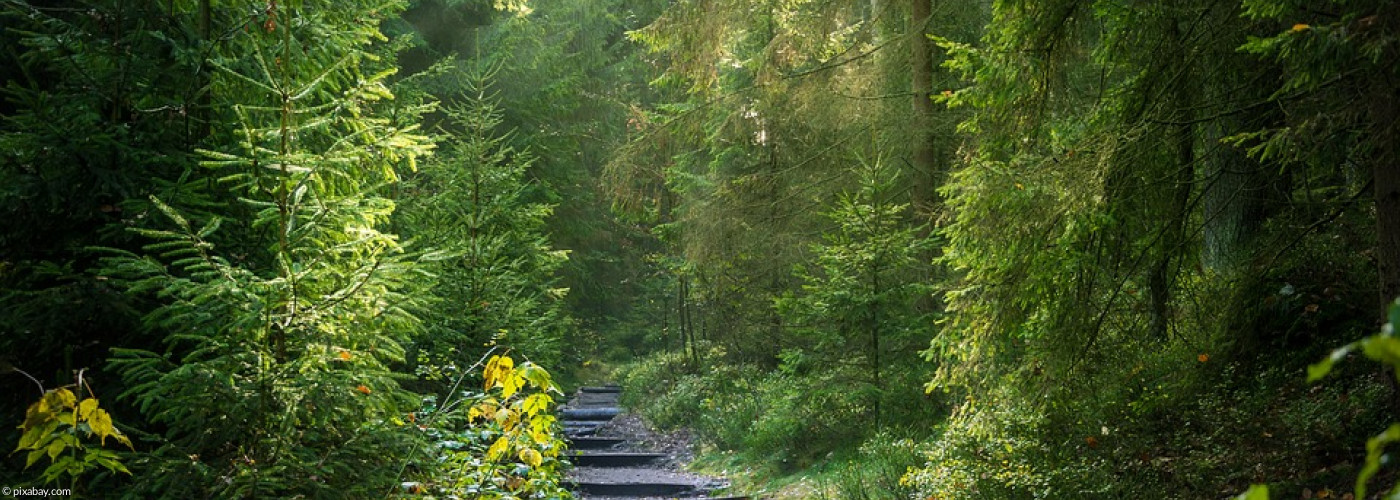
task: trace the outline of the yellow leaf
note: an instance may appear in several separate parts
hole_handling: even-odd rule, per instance
[[[502,398],[508,398],[517,392],[524,382],[523,378],[511,372],[507,372],[503,378],[502,383]]]
[[[496,372],[494,376],[495,381],[505,387],[510,387],[514,373],[514,362],[510,357],[502,356],[496,366]],[[512,389],[506,388],[502,398],[509,398],[515,391]],[[494,383],[489,387],[494,387]]]
[[[72,408],[76,404],[77,400],[73,393],[65,388],[62,388],[50,391],[43,396],[43,401],[51,411],[56,411],[62,409]]]
[[[113,436],[119,442],[127,446],[134,451],[134,447],[129,439],[118,431],[118,433]]]
[[[1306,31],[1306,30],[1310,29],[1310,25],[1302,23],[1294,24],[1291,31],[1296,32]]]
[[[55,412],[50,409],[45,401],[46,398],[41,398],[40,400],[30,405],[26,412],[26,417],[25,422],[20,427],[26,429],[31,429],[42,426],[55,419]]]
[[[539,467],[542,463],[543,456],[537,451],[533,449],[525,449],[518,454],[521,461],[533,467]]]
[[[505,453],[509,445],[509,440],[505,437],[501,437],[494,443],[489,448],[487,452],[487,460],[494,461],[500,459]]]
[[[498,410],[494,416],[495,421],[506,431],[510,431],[517,425],[519,414],[507,408],[503,407]]]
[[[78,404],[77,413],[79,418],[84,421],[91,420],[94,413],[98,408],[98,401],[94,398],[88,398]]]
[[[550,438],[549,434],[545,432],[542,432],[538,429],[532,429],[529,434],[533,441],[538,444],[544,444],[548,442]]]
[[[114,427],[110,416],[105,410],[99,409],[95,409],[92,415],[88,420],[88,424],[92,431],[100,437],[100,443],[105,446],[105,438],[112,435],[116,435],[120,434]]]
[[[556,421],[555,417],[548,414],[535,416],[530,422],[531,428],[534,432],[546,434],[546,436]]]
[[[353,358],[349,351],[341,351],[337,354],[337,358],[342,361],[349,361]]]
[[[488,390],[496,385],[496,381],[499,372],[498,368],[501,362],[502,356],[496,355],[489,359],[486,366],[483,371],[484,381],[484,389]]]
[[[538,393],[527,397],[524,401],[522,408],[525,413],[532,416],[548,409],[549,406],[553,401],[551,397],[544,393]]]

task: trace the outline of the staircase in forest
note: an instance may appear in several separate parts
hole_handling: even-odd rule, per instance
[[[711,491],[725,485],[723,481],[676,470],[678,460],[675,455],[650,447],[649,431],[633,416],[625,415],[618,406],[621,387],[614,385],[581,387],[570,402],[560,411],[567,439],[571,442],[571,460],[575,465],[568,478],[579,499],[640,498],[719,498],[707,496]],[[744,497],[724,497],[734,499]]]

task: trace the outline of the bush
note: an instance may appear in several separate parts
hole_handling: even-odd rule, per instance
[[[741,450],[751,460],[789,470],[809,466],[835,450],[852,449],[875,430],[869,421],[868,398],[857,392],[832,389],[845,386],[832,382],[847,375],[838,367],[813,375],[797,375],[780,371],[766,373],[753,366],[718,364],[699,373],[684,356],[676,353],[658,353],[619,369],[619,379],[627,389],[623,402],[638,411],[656,425],[665,428],[690,427],[702,442],[722,450]],[[713,350],[701,363],[707,363],[721,354]]]

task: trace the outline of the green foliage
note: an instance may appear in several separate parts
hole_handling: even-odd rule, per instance
[[[1308,382],[1314,382],[1324,377],[1331,372],[1336,362],[1346,358],[1352,351],[1358,349],[1367,357],[1389,367],[1396,378],[1400,381],[1400,342],[1396,338],[1396,328],[1400,323],[1400,298],[1388,308],[1388,321],[1384,324],[1380,333],[1336,349],[1322,361],[1308,367]],[[1367,440],[1365,462],[1358,475],[1355,486],[1355,497],[1366,498],[1367,484],[1379,471],[1385,456],[1385,448],[1390,444],[1400,440],[1400,424],[1391,424],[1386,430]],[[1400,484],[1396,484],[1385,496],[1389,497],[1400,495]]]
[[[220,100],[214,106],[232,125],[215,134],[229,141],[202,151],[202,167],[240,199],[225,215],[192,220],[177,207],[184,200],[149,200],[169,227],[134,230],[149,241],[145,256],[123,251],[107,260],[106,274],[118,276],[130,294],[155,298],[162,304],[144,316],[147,328],[167,335],[165,353],[117,348],[112,363],[131,385],[126,393],[152,421],[166,428],[151,453],[137,461],[136,492],[191,496],[305,495],[314,497],[364,495],[387,489],[393,464],[405,456],[411,437],[385,419],[410,400],[389,365],[404,361],[402,344],[417,329],[412,291],[420,276],[394,236],[382,231],[395,205],[376,191],[430,149],[412,125],[419,108],[397,107],[390,113],[384,79],[393,72],[377,56],[378,20],[393,13],[394,5],[305,2],[266,9],[255,29],[239,30],[210,61],[218,70],[211,84]],[[226,218],[249,217],[243,236],[264,245],[250,256],[231,253],[212,242]]]
[[[555,397],[563,395],[545,369],[529,361],[516,365],[511,356],[495,355],[483,367],[484,392],[464,391],[443,402],[441,407],[424,409],[432,421],[421,427],[434,441],[434,457],[422,472],[425,480],[403,483],[410,493],[428,493],[486,499],[511,498],[565,499],[573,498],[562,482],[565,446],[554,415]]]
[[[486,94],[499,124],[491,134],[503,149],[529,153],[508,160],[522,169],[522,185],[508,188],[521,206],[546,207],[550,246],[570,250],[569,259],[559,265],[556,287],[571,290],[562,300],[576,325],[560,326],[579,342],[560,353],[574,366],[609,346],[603,334],[636,335],[648,330],[636,325],[652,316],[650,266],[643,260],[652,241],[639,227],[618,221],[609,210],[611,200],[602,196],[597,181],[601,169],[634,122],[636,99],[644,99],[650,65],[639,56],[640,46],[626,42],[623,34],[648,22],[665,3],[657,1],[533,0],[529,16],[497,15],[467,10],[474,2],[420,2],[405,16],[426,42],[413,52],[430,52],[452,57],[448,73],[421,76],[421,87],[455,108],[477,108],[476,97]],[[464,125],[444,115],[446,130],[464,133]],[[485,72],[495,76],[487,81],[477,77]],[[533,353],[540,362],[551,361]]]
[[[0,3],[0,173],[0,353],[0,357],[56,385],[72,383],[79,368],[93,367],[89,377],[103,382],[102,393],[120,393],[120,376],[99,371],[112,345],[151,347],[159,343],[158,337],[140,332],[141,301],[123,294],[97,271],[99,255],[88,248],[97,245],[137,250],[140,242],[123,228],[145,225],[143,202],[149,194],[182,191],[194,199],[206,184],[181,177],[190,164],[203,119],[197,97],[201,72],[196,35],[161,2],[30,2],[7,0]],[[27,390],[0,381],[0,421],[20,421],[29,402]],[[0,481],[20,482],[23,462],[12,460],[0,467]],[[110,410],[124,421],[136,423],[123,401],[107,401]],[[0,427],[0,440],[12,442],[21,436],[12,425]]]
[[[852,384],[853,374],[864,372],[863,364],[852,367],[812,365],[810,371],[765,371],[753,366],[737,366],[714,363],[725,354],[702,343],[699,363],[682,353],[657,353],[618,369],[618,381],[628,388],[623,401],[661,428],[689,427],[700,441],[719,450],[739,452],[749,462],[787,472],[812,466],[835,452],[855,449],[877,432],[871,414],[871,393]],[[908,406],[931,405],[917,396],[917,386],[911,381],[890,392],[902,395],[912,393],[917,400]]]
[[[132,449],[132,444],[128,437],[115,427],[115,423],[109,413],[100,407],[98,400],[90,394],[81,400],[67,387],[50,390],[28,408],[24,422],[20,426],[23,433],[14,452],[27,451],[25,469],[47,456],[51,462],[39,478],[46,485],[67,478],[72,486],[88,472],[100,468],[108,471],[130,474],[117,453],[103,448],[108,437]],[[98,437],[98,444],[84,443],[84,438]],[[78,385],[80,392],[84,386],[80,380]]]
[[[1376,150],[1371,136],[1332,133],[1366,123],[1378,109],[1345,96],[1362,93],[1386,103],[1392,87],[1375,80],[1394,77],[1396,69],[1386,61],[1394,56],[1397,31],[1379,20],[1394,13],[1394,5],[1384,1],[1324,2],[1330,12],[1324,16],[1310,3],[1287,0],[1248,0],[1243,2],[1244,16],[1292,27],[1260,34],[1241,46],[1242,50],[1277,63],[1284,73],[1281,85],[1274,89],[1275,97],[1302,100],[1296,107],[1303,113],[1283,126],[1265,129],[1236,137],[1237,143],[1249,146],[1251,153],[1259,157],[1287,162],[1318,162],[1345,156],[1366,158]],[[1338,137],[1342,140],[1318,141],[1318,137]]]
[[[556,272],[568,260],[568,252],[552,249],[544,228],[553,206],[533,200],[534,184],[525,176],[532,157],[507,145],[505,136],[497,135],[502,116],[485,90],[492,73],[469,75],[463,85],[470,91],[459,105],[450,105],[446,111],[453,136],[434,160],[427,162],[419,172],[405,179],[402,205],[395,218],[401,233],[432,253],[419,270],[437,276],[429,292],[439,302],[424,315],[426,331],[413,346],[425,365],[467,366],[476,354],[464,346],[504,344],[546,364],[558,362],[564,349],[562,342],[573,326],[561,302],[569,289],[557,286]]]
[[[1400,369],[1400,346],[1390,330],[1340,348],[1308,369],[1309,381],[1340,370],[1339,384],[1302,388],[1296,372],[1322,348],[1367,329],[1377,266],[1383,294],[1399,286],[1400,177],[1395,177],[1397,7],[1384,0],[1181,2],[688,2],[600,0],[444,0],[81,2],[0,1],[0,365],[20,358],[60,380],[112,352],[114,402],[49,392],[36,404],[0,389],[0,410],[30,410],[13,436],[30,465],[50,456],[42,481],[82,481],[130,497],[368,497],[404,495],[565,498],[550,367],[631,359],[619,372],[630,403],[661,426],[693,428],[703,444],[778,474],[824,466],[822,493],[845,497],[1032,498],[1218,497],[1266,480],[1240,497],[1292,496],[1385,479],[1383,453],[1400,435],[1384,403],[1390,390],[1377,377],[1338,363],[1358,353]],[[129,457],[101,447],[107,436],[134,446]],[[459,390],[484,367],[482,391]],[[18,456],[0,480],[19,479]],[[112,416],[136,425],[117,433]]]
[[[1029,408],[969,400],[944,426],[941,439],[926,447],[923,452],[928,461],[923,468],[911,469],[901,480],[902,484],[916,490],[921,497],[956,498],[1054,498],[1056,490],[1052,485],[1054,447],[1035,437],[1048,431],[1045,413]]]
[[[903,478],[907,470],[918,463],[920,457],[916,442],[911,439],[899,439],[885,431],[873,436],[860,446],[856,458],[839,464],[834,479],[835,498],[857,500],[890,500],[910,498],[915,492]]]
[[[801,294],[778,299],[776,306],[786,322],[795,325],[799,346],[784,351],[781,369],[796,375],[815,374],[828,389],[860,394],[877,429],[885,419],[880,408],[894,406],[902,409],[896,421],[908,421],[922,416],[918,409],[924,398],[905,392],[924,376],[910,375],[922,372],[916,350],[929,335],[930,318],[921,312],[920,302],[927,302],[934,291],[921,271],[933,245],[925,227],[912,227],[905,223],[909,206],[890,202],[898,184],[898,174],[878,161],[860,164],[858,191],[843,194],[828,216],[837,227],[824,235],[826,242],[812,246],[811,269],[800,265],[795,272],[804,283]],[[882,378],[906,376],[893,385]]]
[[[1269,500],[1269,489],[1267,485],[1252,485],[1247,491],[1236,497],[1236,500]]]

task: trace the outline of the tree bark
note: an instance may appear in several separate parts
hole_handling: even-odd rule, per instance
[[[1204,166],[1207,170],[1203,182],[1203,235],[1202,262],[1204,266],[1217,272],[1228,273],[1247,261],[1252,249],[1254,239],[1264,219],[1268,180],[1262,174],[1262,166],[1242,151],[1230,146],[1219,144],[1220,139],[1239,131],[1233,120],[1223,121],[1211,124],[1205,142],[1215,149],[1209,153]]]
[[[927,34],[927,27],[932,13],[931,0],[910,0],[907,34],[910,48],[910,88],[912,96],[912,121],[911,126],[913,144],[912,173],[913,185],[911,201],[917,211],[926,213],[932,211],[936,204],[936,188],[940,175],[936,150],[936,140],[932,128],[934,104],[931,98],[933,82],[933,45]]]
[[[1381,311],[1384,319],[1386,309],[1400,294],[1400,167],[1397,163],[1397,149],[1394,141],[1398,140],[1396,120],[1400,118],[1400,97],[1393,86],[1383,84],[1384,78],[1378,78],[1377,90],[1373,94],[1369,108],[1374,131],[1376,154],[1371,163],[1376,215],[1377,245],[1376,255],[1378,268]]]
[[[1168,32],[1180,57],[1175,61],[1176,79],[1173,98],[1177,110],[1171,114],[1174,122],[1178,124],[1172,138],[1175,157],[1175,170],[1165,212],[1167,217],[1160,240],[1160,250],[1149,276],[1149,303],[1150,307],[1149,332],[1153,338],[1166,339],[1170,332],[1170,305],[1173,273],[1171,266],[1184,247],[1184,228],[1188,215],[1187,210],[1190,194],[1195,182],[1195,128],[1193,124],[1193,94],[1191,63],[1188,53],[1190,49],[1183,40],[1175,19],[1169,20]]]

